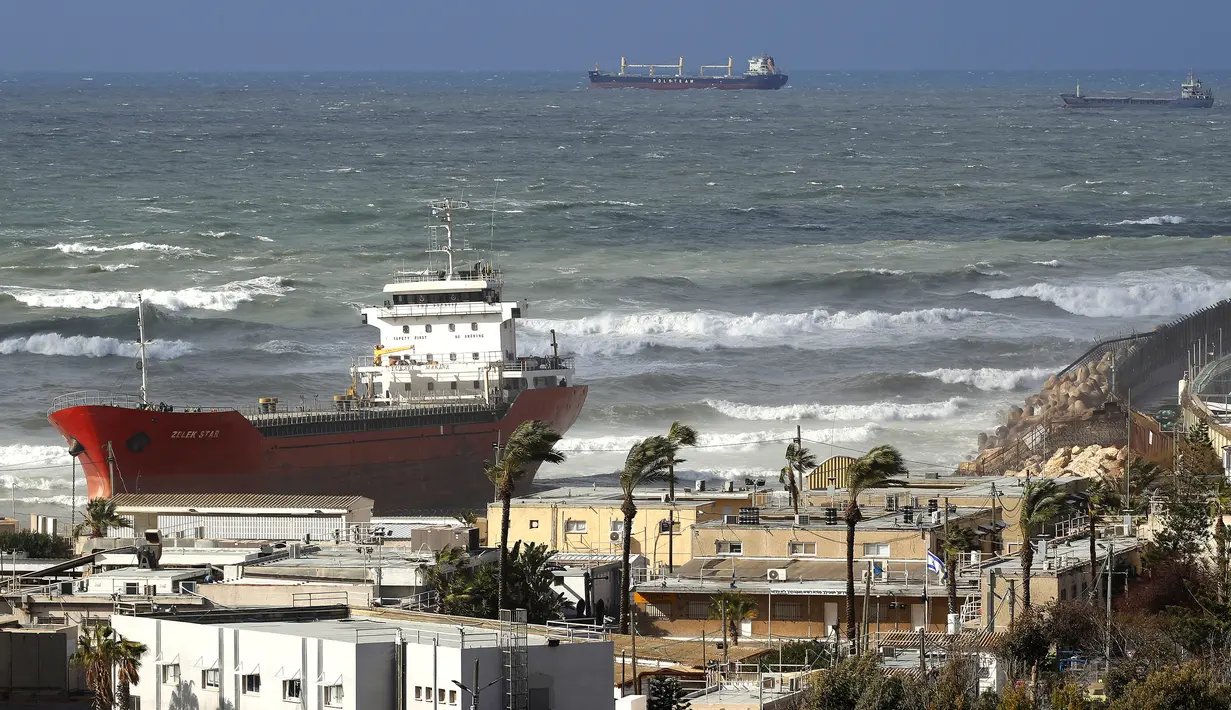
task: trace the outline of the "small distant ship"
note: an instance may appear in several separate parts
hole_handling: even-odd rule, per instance
[[[680,57],[678,64],[629,64],[625,57],[621,57],[621,70],[617,73],[602,71],[597,66],[588,73],[591,88],[642,88],[660,90],[679,90],[712,88],[732,90],[744,89],[773,90],[783,88],[789,77],[779,71],[772,57],[763,54],[749,60],[749,69],[742,75],[735,75],[733,69],[733,58],[729,58],[727,65],[701,65],[698,75],[685,75],[684,70],[684,58]],[[674,74],[655,74],[656,69],[676,70]],[[705,74],[707,70],[725,70],[725,74]],[[629,73],[630,69],[649,71]]]
[[[1149,97],[1083,96],[1078,83],[1076,93],[1060,95],[1066,107],[1075,108],[1131,107],[1210,108],[1214,103],[1214,97],[1211,91],[1202,87],[1201,82],[1190,72],[1187,79],[1181,86],[1181,95],[1177,98]]]

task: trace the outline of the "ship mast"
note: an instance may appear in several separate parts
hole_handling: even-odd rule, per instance
[[[140,391],[142,404],[148,404],[147,392],[146,355],[146,348],[147,342],[144,331],[143,302],[141,294],[138,292],[138,315],[137,319],[139,332],[139,368],[141,372],[141,384]]]
[[[448,265],[445,277],[446,281],[453,280],[454,272],[454,266],[453,259],[454,249],[452,237],[453,215],[454,208],[463,209],[468,208],[468,203],[458,200],[446,199],[432,204],[432,215],[440,219],[443,225],[429,225],[430,239],[428,253],[442,253],[446,255]],[[469,244],[464,240],[459,250],[464,251],[469,250]],[[438,230],[442,230],[444,234],[444,242],[442,245],[439,237]]]

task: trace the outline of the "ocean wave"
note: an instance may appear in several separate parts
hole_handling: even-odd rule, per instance
[[[35,467],[59,465],[67,466],[72,462],[66,446],[32,445],[22,444],[0,445],[0,469],[18,467]]]
[[[43,333],[24,337],[10,338],[0,342],[0,355],[23,353],[42,355],[98,357],[114,356],[137,357],[139,349],[135,342],[123,341],[108,337],[94,336],[64,336],[58,333]],[[160,360],[174,359],[192,353],[195,347],[190,343],[180,340],[171,341],[155,340],[149,342],[146,349],[148,357]]]
[[[705,404],[721,414],[731,418],[755,421],[790,421],[808,419],[827,421],[921,421],[951,418],[959,415],[968,400],[961,397],[953,397],[945,401],[930,403],[911,403],[881,402],[869,404],[849,405],[799,404],[772,406],[754,405],[718,400],[706,400]]]
[[[908,271],[903,270],[880,268],[858,268],[852,269],[841,270],[835,273],[842,274],[852,274],[861,273],[886,276],[898,276],[907,275]]]
[[[18,501],[31,505],[50,505],[66,507],[73,507],[74,503],[72,495],[55,495],[52,496],[19,497]],[[88,501],[85,495],[78,495],[74,504],[78,507],[85,505]]]
[[[1028,286],[974,292],[993,299],[1032,298],[1049,303],[1076,315],[1098,318],[1105,317],[1166,316],[1186,314],[1231,297],[1231,281],[1216,279],[1192,267],[1144,272],[1127,272],[1116,275],[1113,280],[1086,284],[1064,284],[1038,283]]]
[[[127,244],[112,246],[100,246],[79,242],[63,242],[47,247],[42,247],[47,250],[56,250],[66,254],[93,254],[120,251],[154,251],[172,255],[187,256],[207,256],[209,255],[196,249],[165,244],[142,242],[135,242]]]
[[[1058,268],[1062,265],[1060,261],[1055,259],[1050,260],[1042,261],[1033,261],[1030,263],[1037,265],[1053,268]]]
[[[138,268],[140,266],[132,264],[122,263],[121,264],[103,265],[98,265],[99,269],[104,272],[114,272],[127,269]]]
[[[1008,391],[1020,389],[1028,385],[1039,383],[1055,372],[1055,369],[1039,368],[1030,368],[1015,370],[1006,370],[994,368],[963,369],[949,368],[941,368],[926,372],[911,372],[914,374],[939,380],[947,384],[961,384],[970,385],[985,391]]]
[[[14,489],[29,491],[37,491],[66,490],[71,489],[72,483],[71,479],[34,475],[2,474],[0,478],[0,488],[7,489]],[[78,480],[78,490],[84,494],[86,487],[84,477]],[[86,502],[83,494],[82,497],[82,503]],[[68,466],[70,462],[65,462],[63,466]]]
[[[195,287],[174,291],[147,290],[140,292],[145,301],[169,311],[194,309],[220,311],[229,311],[260,296],[281,296],[294,290],[289,279],[269,276],[242,281],[237,281],[210,288]],[[130,309],[137,307],[138,293],[128,291],[89,291],[69,289],[46,289],[12,286],[0,286],[0,293],[5,293],[27,306],[43,308],[79,309],[98,310],[115,308]]]
[[[1103,226],[1118,226],[1139,225],[1148,226],[1175,225],[1182,224],[1187,221],[1184,217],[1173,215],[1162,215],[1158,216],[1153,216],[1141,219],[1133,219],[1123,220],[1113,223],[1106,224]]]
[[[796,432],[789,430],[724,433],[702,433],[698,438],[698,446],[705,448],[721,448],[728,451],[750,451],[760,446],[783,443],[792,439]],[[617,452],[626,452],[634,445],[654,433],[648,432],[643,436],[621,436],[617,435],[582,438],[567,438],[558,443],[557,448],[565,453],[574,454]],[[803,430],[802,438],[829,443],[844,443],[865,442],[874,437],[881,428],[872,422],[860,426],[830,429]]]

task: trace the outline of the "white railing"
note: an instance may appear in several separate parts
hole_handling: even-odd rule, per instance
[[[93,390],[95,391],[76,391],[55,397],[48,411],[49,414],[62,409],[78,406],[106,406],[138,409],[144,407],[141,399],[138,395]]]

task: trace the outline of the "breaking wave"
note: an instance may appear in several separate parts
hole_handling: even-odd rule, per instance
[[[11,338],[0,341],[0,355],[10,355],[20,353],[63,356],[80,356],[97,358],[111,356],[138,357],[138,346],[135,342],[123,341],[108,337],[75,335],[66,337],[58,333],[44,333],[23,337]],[[147,356],[154,359],[167,360],[174,359],[191,353],[195,348],[191,343],[180,340],[171,341],[153,340],[147,346]]]
[[[1059,285],[1048,283],[1037,283],[1029,286],[973,292],[995,299],[1032,298],[1047,302],[1076,315],[1098,317],[1166,316],[1186,314],[1231,297],[1231,281],[1216,279],[1194,268],[1185,267],[1147,272],[1125,272],[1106,282],[1074,285]]]
[[[1149,226],[1171,225],[1184,224],[1187,220],[1181,216],[1169,215],[1162,215],[1160,216],[1153,216],[1141,219],[1129,220],[1122,220],[1104,226],[1150,225]]]
[[[94,254],[118,251],[153,251],[182,256],[207,256],[207,254],[195,249],[170,245],[144,242],[138,242],[108,247],[79,242],[62,242],[43,249],[56,250],[66,254]]]
[[[703,448],[722,448],[726,451],[750,451],[759,446],[782,443],[791,440],[795,435],[795,430],[700,434],[697,445]],[[557,445],[558,450],[571,454],[626,452],[634,445],[653,433],[648,431],[644,436],[604,436],[584,438],[566,438]],[[860,426],[832,429],[803,430],[802,438],[829,443],[865,442],[875,436],[881,428],[872,422]]]
[[[524,324],[530,332],[542,335],[553,329],[560,335],[573,337],[572,344],[580,347],[581,354],[596,352],[604,354],[631,353],[650,346],[755,348],[773,344],[797,345],[795,339],[802,335],[812,335],[835,331],[908,331],[959,323],[970,319],[994,314],[976,310],[943,308],[932,308],[894,313],[875,311],[850,312],[819,309],[804,313],[784,314],[755,313],[748,315],[714,312],[651,311],[642,313],[608,313],[571,320],[527,319]]]
[[[58,465],[69,465],[71,461],[66,446],[31,445],[25,444],[0,445],[0,468],[45,466]]]
[[[994,368],[962,369],[942,368],[926,372],[911,372],[914,374],[939,380],[947,384],[965,384],[984,391],[1009,391],[1023,388],[1028,385],[1037,384],[1046,378],[1056,370],[1043,368],[1031,368],[1016,370],[1006,370]]]
[[[968,400],[961,397],[954,397],[942,402],[909,404],[890,402],[842,405],[798,404],[775,406],[752,405],[721,400],[706,400],[705,404],[721,414],[731,418],[755,421],[789,421],[807,419],[827,421],[921,421],[951,418],[959,415]]]
[[[232,282],[211,288],[194,287],[176,291],[144,290],[140,295],[148,302],[169,311],[195,309],[219,311],[232,311],[242,304],[263,296],[278,297],[294,290],[291,280],[278,277],[260,277],[250,280]],[[138,305],[138,293],[126,291],[88,291],[69,289],[43,289],[0,285],[0,293],[5,293],[27,306],[42,308],[80,309],[99,310],[112,308],[131,309]]]

